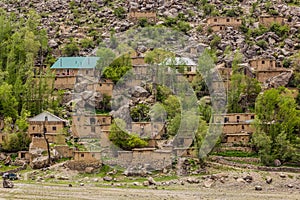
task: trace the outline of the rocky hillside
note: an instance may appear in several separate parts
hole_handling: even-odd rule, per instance
[[[41,17],[41,21],[43,28],[47,29],[49,40],[49,45],[53,50],[54,56],[61,56],[64,45],[74,42],[80,49],[79,55],[87,55],[105,38],[110,36],[110,31],[120,32],[125,31],[136,25],[127,19],[127,14],[132,10],[147,11],[156,11],[158,16],[158,24],[175,27],[189,35],[200,42],[217,48],[217,53],[220,63],[224,61],[230,62],[230,58],[224,58],[224,52],[226,47],[230,46],[232,51],[238,48],[244,55],[244,59],[248,59],[260,55],[277,58],[281,61],[290,56],[300,48],[300,34],[299,30],[300,24],[300,10],[299,3],[295,1],[260,0],[244,1],[228,0],[224,1],[214,0],[205,0],[199,1],[191,0],[187,1],[179,0],[160,1],[146,0],[129,1],[121,0],[114,1],[106,0],[65,0],[61,1],[55,0],[44,1],[30,0],[19,1],[13,0],[0,1],[0,7],[10,12],[15,12],[18,17],[26,17],[30,10],[35,10]],[[238,30],[229,29],[224,32],[217,34],[205,31],[206,19],[211,16],[223,16],[240,17],[243,21],[242,29]],[[288,21],[289,29],[279,31],[260,29],[258,22],[258,17],[266,14],[285,17]]]

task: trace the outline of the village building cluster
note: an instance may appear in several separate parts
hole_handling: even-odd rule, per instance
[[[31,142],[29,152],[19,152],[19,157],[24,159],[31,160],[31,154],[37,152],[41,153],[47,149],[46,137],[48,142],[56,145],[51,149],[62,157],[67,157],[72,158],[77,161],[88,161],[101,160],[103,155],[103,148],[107,150],[110,146],[109,135],[113,117],[109,114],[94,114],[88,113],[79,115],[73,114],[70,125],[67,120],[58,117],[46,111],[34,117],[29,119],[29,123],[28,134],[31,138]],[[131,131],[136,133],[141,137],[147,136],[149,144],[147,148],[137,149],[130,151],[117,151],[115,162],[122,166],[128,166],[134,163],[144,163],[152,157],[155,168],[162,169],[171,162],[172,151],[175,155],[195,156],[195,149],[174,149],[167,145],[161,145],[160,141],[165,131],[165,124],[153,124],[150,122],[132,122]],[[74,89],[77,82],[80,77],[94,77],[96,74],[98,57],[61,57],[52,65],[51,69],[55,76],[54,89],[61,90],[70,90]],[[255,113],[232,113],[222,115],[223,123],[222,143],[228,148],[240,147],[247,146],[254,130],[252,123],[255,118]],[[261,57],[254,58],[244,65],[244,74],[254,77],[261,83],[265,83],[268,80],[285,72],[290,71],[273,59]],[[183,74],[189,82],[192,82],[197,74],[197,65],[192,59],[184,57],[175,57],[173,60],[167,59],[164,65],[175,65],[178,74]],[[213,32],[223,31],[230,27],[237,29],[242,23],[241,19],[232,17],[212,17],[207,20],[207,28],[211,28]],[[77,148],[70,148],[66,143],[66,135],[72,136],[75,141],[82,141],[96,138],[101,148],[81,150]],[[88,88],[109,96],[112,96],[114,85],[113,81],[107,79],[99,78],[96,82],[92,80]],[[145,63],[144,55],[138,52],[131,53],[131,61],[133,68],[133,73],[137,75],[143,75],[147,74],[147,63]],[[128,18],[136,23],[141,19],[145,19],[150,23],[157,23],[157,18],[156,13],[151,11],[138,11],[133,9],[128,13]],[[232,69],[221,65],[216,67],[222,79],[221,83],[215,83],[215,87],[219,87],[223,84],[228,90]],[[259,23],[268,26],[274,22],[285,23],[285,19],[278,17],[263,16],[259,18]],[[5,134],[0,132],[0,145],[5,139]],[[212,124],[216,123],[214,119],[221,116],[216,115],[212,117]],[[3,128],[3,121],[0,121],[0,128]],[[183,66],[183,71],[179,72],[178,69]]]

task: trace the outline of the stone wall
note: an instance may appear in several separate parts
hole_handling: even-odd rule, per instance
[[[72,160],[67,162],[63,165],[66,167],[67,167],[72,170],[83,171],[85,171],[86,168],[92,168],[97,169],[101,168],[102,165],[100,161],[76,161]]]
[[[142,149],[135,149],[132,151],[120,151],[118,152],[118,156],[115,164],[126,168],[128,167],[139,166],[143,166],[147,165],[150,169],[157,170],[161,170],[172,165],[172,151],[160,150],[154,150],[154,148],[146,148]]]
[[[33,137],[29,147],[29,152],[37,150],[41,150],[42,151],[47,150],[47,144],[44,138],[42,137]]]

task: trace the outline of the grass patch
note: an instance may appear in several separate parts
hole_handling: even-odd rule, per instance
[[[227,157],[258,157],[258,154],[254,152],[250,152],[236,151],[226,151],[222,152],[215,152],[211,154],[213,155]]]

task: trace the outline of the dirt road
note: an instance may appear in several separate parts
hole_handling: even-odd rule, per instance
[[[0,188],[0,199],[33,199],[58,200],[73,199],[101,200],[116,199],[120,200],[131,199],[153,200],[170,199],[178,199],[182,200],[189,199],[228,199],[232,200],[239,199],[265,199],[279,199],[300,200],[300,192],[298,191],[291,192],[265,191],[256,191],[251,188],[246,187],[236,190],[232,187],[231,191],[228,187],[222,188],[205,188],[197,186],[178,186],[178,188],[156,189],[147,189],[117,188],[109,187],[109,188],[90,186],[79,186],[68,187],[68,185],[55,185],[33,184],[28,184],[16,183],[14,189],[8,189]]]

